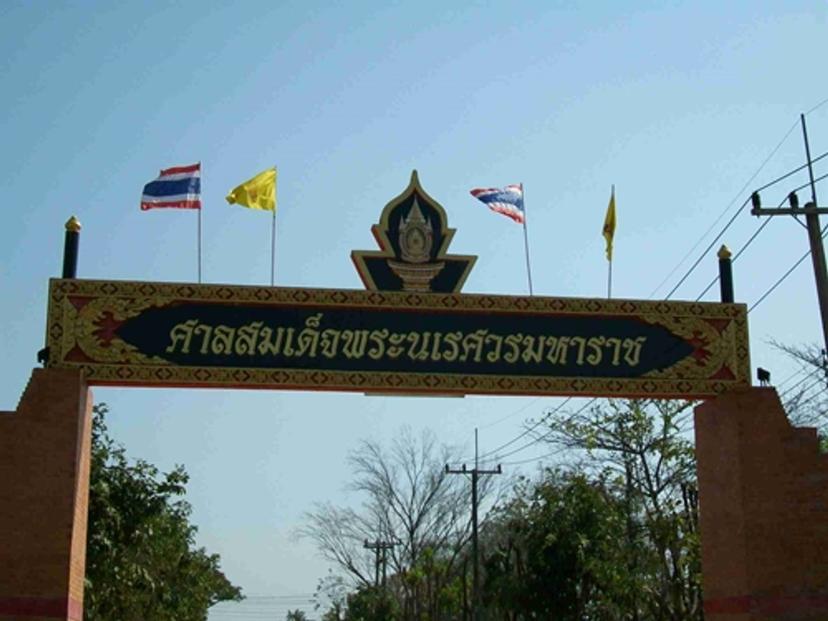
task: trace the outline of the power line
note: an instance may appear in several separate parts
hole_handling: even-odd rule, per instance
[[[793,175],[809,167],[807,163],[801,166],[758,188],[754,191],[760,192]],[[816,158],[811,160],[811,164],[814,164],[828,156],[828,152],[826,152]],[[810,187],[810,181],[794,188],[794,191],[798,191]],[[816,182],[820,181],[828,177],[828,174],[815,178],[814,181]],[[784,204],[785,199],[779,205]]]
[[[808,164],[806,163],[786,173],[767,183],[766,184],[755,189],[756,192],[760,192],[808,168]],[[828,157],[828,151],[811,160],[812,165],[825,158]],[[811,183],[807,183],[797,187],[794,191],[800,190],[808,187]],[[824,176],[814,180],[816,181],[821,180]],[[781,204],[784,203],[784,198]]]
[[[797,126],[795,121],[790,128],[719,216],[670,273],[653,291],[649,297],[653,296],[697,248],[721,220],[774,156]],[[750,201],[748,198],[736,211],[724,227],[665,298],[669,299],[678,289],[717,243]],[[547,420],[553,414],[560,410],[573,397],[569,397],[554,411],[547,414],[517,436],[493,450],[487,452],[484,457],[492,455],[516,442],[531,433]],[[808,167],[807,163],[776,178],[760,187],[757,191],[763,190],[784,180]],[[768,224],[769,219],[762,223],[734,257],[733,261],[742,255]],[[751,307],[748,312],[760,303],[808,256],[809,252]],[[499,456],[501,459],[518,453],[542,441],[546,434],[505,454]],[[717,276],[695,300],[701,299],[718,280]],[[828,97],[804,114],[809,114],[827,103]],[[828,157],[828,151],[811,160],[811,164]],[[519,462],[509,462],[514,465],[543,458],[536,458]],[[828,177],[827,173],[813,181],[819,181]],[[496,424],[514,415],[510,415],[489,426]],[[515,413],[526,410],[532,403]],[[593,398],[585,407],[597,400]],[[574,415],[580,414],[583,408]]]
[[[721,220],[744,192],[781,147],[796,127],[798,123],[794,122],[787,132],[744,185],[723,211],[671,271],[651,293],[648,297],[652,298],[679,268],[693,253]],[[805,168],[801,167],[761,187],[760,191]],[[828,103],[828,97],[814,106],[805,113],[805,117]],[[675,288],[680,285],[695,268],[697,264],[695,264]],[[715,244],[715,240],[705,252],[705,255],[714,244]],[[825,157],[828,153],[817,158],[814,162]],[[666,298],[670,297],[675,289]],[[729,222],[725,230],[730,226]]]
[[[496,455],[500,451],[516,442],[530,433],[546,421],[550,417],[556,413],[568,403],[574,397],[569,397],[561,403],[554,411],[546,413],[545,415],[530,427],[526,428],[523,432],[511,440],[503,444],[496,448],[483,453],[479,458],[484,459],[492,455]]]
[[[480,429],[484,430],[492,427],[497,425],[514,416],[521,413],[526,410],[540,400],[540,397],[534,399],[527,404],[515,411],[511,413],[506,416],[486,425],[481,426]]]
[[[542,460],[557,456],[568,449],[565,447],[561,447],[554,451],[538,457],[535,457],[522,460],[507,462],[503,462],[502,465],[509,466],[523,465],[524,464]]]
[[[786,271],[760,298],[749,307],[748,312],[749,314],[751,312],[775,290],[801,263],[811,255],[811,251],[809,250],[795,262],[793,266]]]
[[[514,455],[543,441],[549,436],[549,432],[529,442],[528,443],[509,452],[499,456],[500,459]],[[567,422],[571,421],[580,414],[597,400],[597,398],[593,398],[586,403],[576,412],[567,417]]]
[[[820,213],[828,213],[828,208],[821,208],[818,204],[815,179],[805,116],[801,113],[800,118],[808,172],[811,201],[800,210],[799,200],[795,191],[788,193],[790,208],[762,209],[759,191],[754,191],[751,196],[753,207],[751,213],[758,216],[800,215],[804,214],[807,226],[809,245],[809,251],[794,264],[748,311],[749,312],[760,303],[810,255],[812,259],[824,342],[828,349],[828,274],[823,243],[825,229],[820,227],[819,218]]]
[[[763,222],[738,252],[737,252],[732,259],[733,264],[742,255],[761,232],[770,223],[770,219]],[[699,301],[709,290],[713,286],[720,280],[718,274],[696,298],[695,301]],[[788,176],[793,173],[789,173],[755,191],[758,192],[767,187]],[[793,189],[793,193],[809,186],[810,182]],[[813,181],[817,182],[828,178],[828,174],[818,177]],[[807,166],[807,164],[793,171],[798,172]],[[783,199],[779,204],[779,208],[783,205],[786,199]],[[828,155],[828,151],[819,158],[820,160]]]
[[[742,205],[733,215],[722,230],[719,233],[710,243],[680,280],[667,295],[664,299],[669,300],[670,298],[685,281],[701,262],[701,261],[707,257],[710,251],[729,228],[747,205],[750,202],[748,198]]]
[[[795,262],[793,266],[762,295],[753,305],[749,307],[748,312],[749,313],[755,308],[777,288],[803,261],[811,255],[811,250],[809,249],[806,253]],[[828,233],[828,225],[827,225],[821,229],[821,237],[824,239]],[[822,178],[828,177],[828,175],[824,175]],[[765,221],[769,222],[770,220]]]
[[[794,404],[796,407],[801,408],[810,403],[816,398],[822,396],[825,390],[819,390],[813,394],[809,397],[803,401]],[[813,388],[818,384],[820,384],[824,381],[820,378],[813,384],[809,388],[809,390]]]
[[[247,603],[253,600],[261,600],[266,599],[270,600],[275,599],[305,599],[312,598],[314,594],[310,593],[308,594],[286,594],[282,595],[260,594],[250,594],[244,595],[244,602]]]
[[[721,238],[748,204],[750,202],[750,198],[744,202],[719,233],[710,243],[690,268],[674,287],[667,295],[664,299],[669,299],[677,290],[697,267],[707,256],[710,251]],[[756,192],[760,191],[806,168],[808,165],[806,164],[778,178],[756,190]],[[767,224],[763,223],[733,260],[746,249],[764,228]],[[696,300],[700,299],[718,279],[717,277],[703,292]],[[817,159],[821,159],[828,156],[827,152]],[[818,179],[818,181],[828,176],[828,174]],[[813,159],[812,163],[818,161]]]
[[[800,398],[815,386],[822,383],[825,379],[819,376],[818,378],[799,391],[798,397]],[[812,378],[818,371],[822,371],[822,369],[817,368],[805,378],[807,380]],[[791,392],[795,386],[793,386],[780,395],[779,396],[780,401],[783,396]],[[789,401],[797,397],[795,394]],[[803,382],[799,382],[800,384]]]
[[[648,297],[652,298],[680,267],[693,253],[716,226],[736,202],[740,196],[742,196],[749,186],[773,157],[796,127],[795,122],[779,142],[761,164],[755,172],[748,180],[713,223],[703,234],[687,253],[657,287],[652,291]],[[695,267],[695,264],[688,273],[682,279],[673,291],[665,298],[668,299],[673,292],[689,275]],[[715,240],[710,246],[711,248],[715,244]],[[739,210],[744,209],[744,204]],[[730,222],[725,229],[730,226]]]
[[[828,97],[817,104],[805,113],[806,116],[813,112],[827,103],[828,103]]]
[[[315,605],[313,594],[298,594],[296,595],[247,595],[244,600],[238,602],[230,601],[219,602],[211,607],[208,612],[208,621],[229,621],[233,619],[246,619],[252,621],[259,619],[265,620],[284,619],[287,611],[298,608],[309,614]]]
[[[669,299],[697,267],[733,223],[738,215],[741,213],[750,201],[750,198],[744,202],[719,233],[710,243],[708,246],[674,287],[667,295],[664,299]],[[759,187],[755,192],[761,191],[778,183],[799,172],[809,167],[807,163]],[[796,126],[796,122],[759,169],[751,178],[740,191],[740,195],[744,192],[750,183],[758,174],[770,158],[787,138]],[[818,162],[828,156],[828,151],[811,160],[811,164]],[[816,182],[828,177],[828,174],[813,180]],[[702,237],[702,239],[707,236],[712,228],[712,226]],[[797,190],[807,187],[810,183],[797,188]],[[755,237],[764,227],[760,227],[760,231],[754,234]],[[713,226],[721,219],[721,215],[716,221]],[[728,207],[734,203],[735,198]],[[662,285],[659,285],[656,290],[657,291]],[[680,263],[684,263],[685,257]],[[712,286],[713,282],[708,287]]]
[[[739,257],[750,245],[762,231],[770,223],[770,219],[763,222],[745,244],[734,256],[731,260],[733,264]],[[712,287],[719,281],[720,277],[718,274],[696,298],[695,301],[699,301],[709,290]]]
[[[806,373],[805,377],[807,378],[814,371],[808,372],[806,368],[799,368],[793,373],[777,384],[775,386],[777,391],[790,381],[796,377]],[[802,382],[800,381],[793,385],[797,385]]]
[[[805,382],[813,377],[814,375],[823,370],[818,367],[814,369],[800,380],[780,394],[779,395],[780,400],[781,400],[799,386]],[[799,392],[805,393],[816,384],[812,382],[812,384]],[[816,382],[817,384],[821,379]]]

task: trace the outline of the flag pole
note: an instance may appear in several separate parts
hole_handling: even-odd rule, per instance
[[[525,197],[523,186],[522,182],[520,185],[523,204],[523,222],[525,253],[529,291],[531,297],[533,294],[533,290],[531,274],[529,247],[528,242],[527,221]]]
[[[201,284],[202,280],[202,261],[201,252],[202,222],[201,207],[199,207],[198,212],[197,239],[198,267],[198,283]]]
[[[610,252],[608,258],[608,299],[611,299],[612,275],[612,242],[610,242]],[[614,208],[614,184],[612,184],[611,193],[611,199],[613,203],[613,210]],[[614,238],[614,227],[613,225],[612,237]],[[614,212],[613,217],[614,219]]]
[[[202,258],[201,254],[202,240],[202,209],[203,205],[199,201],[199,205],[197,221],[197,251],[198,273],[198,283],[201,284],[202,280]],[[199,170],[199,182],[201,185],[201,162],[198,162]],[[199,190],[201,190],[201,186],[199,186]]]
[[[610,259],[608,263],[608,299],[612,298],[611,297],[612,277],[612,259]]]
[[[276,226],[276,216],[275,205],[272,211],[272,224],[271,247],[271,277],[270,282],[271,286],[274,286],[275,278],[275,248]]]

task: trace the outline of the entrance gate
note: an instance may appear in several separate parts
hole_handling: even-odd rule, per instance
[[[500,394],[711,399],[696,410],[704,589],[707,619],[815,619],[828,617],[828,485],[828,462],[817,452],[814,430],[790,429],[773,388],[750,388],[746,310],[744,305],[459,294],[476,257],[446,254],[452,235],[443,208],[424,192],[414,172],[408,188],[386,206],[373,230],[382,250],[352,253],[367,291],[78,280],[72,267],[50,283],[46,348],[41,352],[46,368],[34,370],[16,412],[0,413],[0,621],[82,620],[92,398],[88,386],[99,385],[341,390],[388,394]],[[69,231],[67,248],[76,247],[77,231]]]

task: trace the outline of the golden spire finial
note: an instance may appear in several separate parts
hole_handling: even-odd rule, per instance
[[[65,226],[66,230],[72,232],[79,233],[81,229],[81,223],[74,215],[66,222]]]
[[[726,245],[723,244],[719,250],[717,254],[718,258],[722,260],[726,259],[730,259],[733,255]]]

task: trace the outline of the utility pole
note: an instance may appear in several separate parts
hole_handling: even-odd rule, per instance
[[[808,168],[811,194],[811,200],[800,209],[799,200],[794,190],[788,194],[789,208],[762,208],[758,192],[754,192],[751,197],[752,203],[751,213],[758,216],[762,215],[771,216],[784,215],[805,216],[820,310],[825,348],[828,350],[828,271],[826,267],[825,254],[819,218],[819,214],[828,214],[828,207],[818,207],[813,168],[804,113],[800,116]]]
[[[472,485],[472,549],[473,563],[472,604],[474,621],[479,621],[481,617],[481,594],[479,580],[479,559],[478,536],[478,480],[481,475],[487,475],[502,474],[502,470],[499,464],[495,470],[487,470],[478,468],[478,429],[475,427],[475,461],[474,468],[469,470],[464,463],[460,469],[451,469],[447,463],[445,469],[445,474],[470,474]]]
[[[387,555],[387,550],[392,549],[400,542],[394,541],[384,541],[378,539],[372,542],[364,539],[363,547],[374,551],[375,557],[375,587],[380,586],[380,566],[382,566],[382,585],[384,588],[386,581]]]

